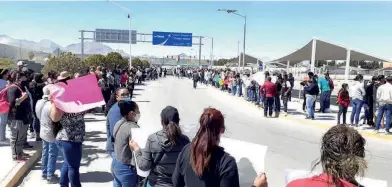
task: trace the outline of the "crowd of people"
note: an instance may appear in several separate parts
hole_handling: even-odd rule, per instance
[[[235,159],[219,146],[220,138],[225,132],[225,119],[221,112],[214,108],[206,108],[199,119],[199,129],[194,138],[190,139],[182,133],[180,126],[180,115],[177,109],[171,106],[165,107],[160,114],[162,129],[150,135],[143,150],[132,138],[132,129],[144,125],[138,123],[142,113],[136,102],[132,101],[132,95],[135,83],[141,83],[147,79],[153,80],[166,75],[166,71],[160,67],[147,69],[135,68],[128,70],[106,70],[101,67],[92,67],[87,72],[71,75],[67,72],[50,72],[45,76],[39,73],[27,72],[20,65],[17,70],[11,71],[4,69],[0,71],[1,78],[0,83],[0,119],[2,142],[6,141],[5,136],[5,127],[7,123],[11,131],[10,144],[13,159],[18,162],[25,161],[26,156],[22,149],[29,147],[26,138],[29,125],[31,125],[37,141],[42,140],[43,150],[41,160],[42,179],[50,183],[58,183],[62,186],[81,187],[79,170],[82,158],[85,129],[84,115],[91,111],[86,111],[79,113],[66,113],[58,108],[51,100],[51,85],[56,84],[65,84],[68,80],[89,74],[97,75],[97,82],[107,103],[104,107],[106,116],[107,136],[107,145],[106,149],[112,160],[110,168],[113,178],[113,186],[126,187],[201,187],[205,186],[236,187],[240,186],[238,166]],[[336,125],[327,131],[322,138],[321,157],[319,163],[322,167],[323,173],[314,177],[295,180],[289,183],[287,187],[308,186],[328,186],[351,187],[358,186],[355,176],[363,173],[366,168],[365,153],[365,139],[355,130],[344,125]],[[235,71],[213,70],[202,70],[198,72],[190,69],[183,69],[175,72],[179,77],[190,77],[197,83],[209,84],[237,96],[244,96],[250,101],[258,102],[262,101],[267,109],[266,116],[271,116],[272,102],[275,108],[277,95],[282,96],[284,106],[290,98],[290,92],[293,84],[289,75],[277,76],[281,87],[279,92],[275,81],[266,73],[266,83],[259,85],[256,81],[252,81],[249,74],[242,76]],[[376,94],[380,109],[390,115],[390,104],[385,99],[390,95],[392,79],[387,78],[388,83],[378,87]],[[266,173],[260,173],[253,182],[253,187],[268,187]],[[57,158],[58,153],[62,155],[64,159],[59,178],[55,175]],[[145,178],[138,177],[136,166],[145,171],[150,170],[149,175]],[[305,87],[310,87],[315,80],[311,78]],[[313,99],[306,103],[311,108]]]
[[[272,75],[268,71],[260,78],[251,77],[250,72],[241,73],[227,69],[214,70],[210,69],[176,68],[176,77],[187,77],[193,80],[193,87],[196,88],[198,83],[209,85],[236,96],[243,97],[248,101],[255,103],[264,108],[264,117],[278,117],[282,108],[285,115],[288,114],[287,102],[291,100],[292,91],[294,87],[295,79],[291,73],[276,74]],[[363,75],[358,74],[354,80],[355,81],[350,89],[347,83],[342,84],[337,96],[336,103],[339,108],[337,115],[337,124],[343,124],[355,127],[363,125],[368,125],[373,128],[378,133],[382,133],[391,134],[389,130],[391,127],[392,101],[391,76],[387,77],[383,75],[373,76],[371,80],[364,80]],[[321,77],[309,71],[307,80],[299,82],[303,89],[302,93],[303,103],[303,110],[306,114],[306,119],[315,120],[315,113],[331,113],[331,95],[336,86],[327,72]],[[346,114],[351,103],[352,111],[348,124]],[[316,104],[317,98],[319,101],[319,108],[316,112]],[[363,123],[359,122],[363,119]],[[382,128],[386,130],[379,130]]]

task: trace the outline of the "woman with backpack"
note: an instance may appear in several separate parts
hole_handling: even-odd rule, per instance
[[[147,141],[145,148],[141,150],[136,142],[132,141],[130,145],[135,152],[137,163],[141,170],[151,170],[149,176],[144,181],[143,187],[173,187],[172,177],[176,164],[177,159],[179,154],[185,145],[187,145],[190,141],[188,137],[182,134],[179,124],[180,120],[178,110],[172,106],[168,106],[161,111],[161,120],[162,130],[150,135]]]

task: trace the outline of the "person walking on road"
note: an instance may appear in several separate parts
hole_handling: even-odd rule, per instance
[[[182,134],[179,124],[180,119],[179,114],[177,109],[171,106],[166,106],[161,113],[161,124],[163,129],[149,136],[144,149],[140,149],[137,143],[133,139],[130,145],[135,153],[138,167],[142,170],[151,170],[149,175],[144,182],[146,187],[173,187],[172,177],[176,164],[177,159],[179,154],[185,145],[187,145],[190,141],[188,137]]]
[[[114,149],[115,155],[113,171],[114,173],[114,179],[117,183],[117,187],[136,187],[137,182],[136,165],[133,153],[132,152],[130,144],[132,139],[132,128],[139,128],[137,123],[140,118],[140,112],[137,104],[133,101],[120,101],[119,104],[120,111],[122,118],[116,124],[113,131],[113,136],[115,140],[114,145]]]
[[[197,85],[198,80],[199,82],[200,77],[198,72],[196,71],[194,71],[192,76],[193,82],[193,88],[196,89]]]
[[[55,138],[52,120],[50,119],[51,103],[49,100],[50,96],[50,86],[52,85],[48,85],[43,88],[43,95],[41,99],[37,101],[35,109],[36,115],[39,120],[41,128],[40,129],[40,136],[42,140],[42,152],[41,161],[42,179],[47,181],[48,183],[53,184],[58,182],[58,178],[55,174],[57,157],[58,155],[58,150],[57,146],[55,142]]]
[[[264,117],[267,117],[267,111],[269,117],[272,117],[274,99],[277,93],[277,89],[276,84],[271,82],[271,77],[267,77],[266,81],[260,88],[260,92],[263,93],[264,93]],[[276,115],[278,115],[277,113]]]
[[[387,82],[379,87],[377,91],[377,101],[379,105],[375,131],[379,133],[380,128],[382,119],[385,113],[386,122],[385,123],[385,133],[388,135],[392,135],[390,131],[391,125],[392,105],[392,76],[390,76],[386,78]]]
[[[363,99],[366,93],[364,88],[363,77],[361,74],[358,74],[355,78],[355,83],[350,90],[350,95],[352,98],[352,111],[350,120],[351,124],[351,125],[358,126],[359,122],[359,119],[362,107],[364,102],[363,103]]]
[[[338,94],[337,99],[337,103],[339,106],[339,111],[337,117],[337,123],[338,125],[342,124],[340,122],[341,115],[343,119],[343,124],[346,125],[346,116],[349,104],[350,104],[350,98],[348,90],[348,84],[344,83],[343,85],[342,83],[342,87]]]
[[[356,180],[357,174],[362,178],[367,168],[367,164],[365,158],[365,147],[366,141],[355,129],[342,125],[336,125],[331,128],[323,135],[321,144],[321,158],[313,167],[313,169],[320,164],[323,172],[319,175],[313,176],[308,178],[298,179],[293,181],[286,185],[286,187],[356,187],[361,186]]]

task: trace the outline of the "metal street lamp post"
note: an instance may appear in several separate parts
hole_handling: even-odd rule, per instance
[[[204,36],[207,38],[210,38],[212,43],[211,44],[210,60],[210,65],[211,67],[215,65],[214,64],[213,59],[214,61],[213,56],[213,48],[214,42],[212,41],[214,41],[213,37]]]
[[[244,71],[245,61],[245,55],[246,39],[246,29],[247,19],[246,15],[242,15],[238,13],[237,14],[237,10],[225,9],[218,9],[218,11],[222,11],[226,12],[230,14],[234,14],[243,18],[244,18],[244,29],[243,46],[243,61],[242,68]]]
[[[127,8],[120,5],[112,0],[107,0],[107,1],[112,3],[118,7],[123,10],[123,11],[128,13],[129,25],[129,67],[131,70],[132,64],[132,57],[131,53],[132,43],[132,39],[131,35],[132,37],[131,24],[131,11]]]

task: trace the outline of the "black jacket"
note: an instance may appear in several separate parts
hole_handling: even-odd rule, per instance
[[[8,120],[21,120],[25,122],[28,120],[28,115],[31,111],[30,102],[29,98],[27,98],[19,104],[21,105],[16,105],[16,99],[21,97],[22,95],[22,93],[17,86],[13,86],[9,88],[8,87],[7,93],[8,101],[10,105],[10,109],[8,115]]]
[[[191,166],[190,161],[191,143],[183,149],[178,158],[175,170],[173,174],[173,186],[176,187],[234,187],[239,187],[239,177],[237,165],[235,159],[227,153],[226,153],[222,147],[218,147],[214,148],[208,170],[200,177],[196,175]]]
[[[172,187],[172,175],[174,171],[176,164],[178,156],[184,147],[186,145],[190,142],[188,137],[184,135],[180,137],[180,141],[174,146],[168,139],[165,131],[162,130],[150,135],[148,139],[145,147],[143,150],[136,152],[137,164],[141,170],[148,170],[152,169],[148,177],[148,182],[151,186],[156,187]],[[160,161],[156,161],[159,163],[153,163],[157,158],[161,154],[163,154]],[[155,168],[151,168],[153,164],[156,165]]]

